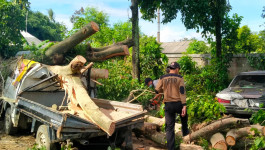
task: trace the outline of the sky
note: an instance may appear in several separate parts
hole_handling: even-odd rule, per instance
[[[69,30],[72,28],[72,24],[70,20],[71,15],[73,15],[75,11],[80,9],[82,7],[84,8],[88,6],[95,7],[109,15],[109,23],[112,24],[116,23],[120,21],[127,21],[131,15],[130,4],[130,0],[67,0],[44,0],[46,1],[38,0],[29,0],[31,9],[31,10],[35,11],[39,11],[48,16],[48,9],[52,9],[54,12],[56,21],[65,24]],[[258,32],[265,29],[265,26],[261,26],[265,21],[261,16],[263,8],[265,5],[265,0],[229,0],[233,10],[230,11],[230,15],[236,13],[240,16],[244,16],[241,22],[241,26],[245,25],[249,26],[252,32]],[[160,42],[171,42],[178,41],[184,38],[195,38],[199,40],[204,40],[201,35],[194,30],[188,30],[188,32],[179,17],[178,17],[170,23],[160,25]],[[158,28],[157,25],[157,21],[149,22],[144,20],[140,18],[139,23],[140,29],[143,33],[147,35],[156,37]]]

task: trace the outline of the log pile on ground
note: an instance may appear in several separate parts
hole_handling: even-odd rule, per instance
[[[243,119],[231,117],[227,117],[212,122],[207,124],[203,123],[203,127],[195,131],[184,137],[182,137],[181,132],[181,124],[175,124],[176,128],[174,129],[178,132],[175,132],[177,139],[182,138],[184,142],[180,145],[180,149],[184,150],[189,149],[199,149],[202,147],[193,144],[196,143],[202,138],[203,138],[209,141],[211,148],[225,150],[232,147],[232,149],[238,149],[243,148],[247,145],[254,142],[247,138],[250,135],[255,135],[255,129],[261,135],[265,136],[265,127],[260,125],[250,125],[249,120],[247,119]],[[145,115],[145,124],[144,128],[139,129],[143,135],[159,144],[166,145],[165,142],[166,141],[164,132],[161,132],[161,127],[165,122],[165,118],[158,118],[151,116]]]

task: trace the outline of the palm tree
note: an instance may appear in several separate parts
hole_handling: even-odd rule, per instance
[[[54,15],[54,13],[52,9],[48,9],[48,16],[50,20],[50,21],[55,22]]]

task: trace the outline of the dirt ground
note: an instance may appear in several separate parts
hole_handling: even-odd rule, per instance
[[[0,150],[26,150],[33,147],[35,142],[35,135],[31,133],[28,133],[20,132],[17,134],[13,136],[5,135],[3,132],[3,120],[0,120]],[[157,144],[152,141],[142,137],[143,138],[136,138],[133,134],[133,144],[134,150],[165,150],[165,147],[163,147]],[[103,149],[101,150],[107,149],[106,147],[98,146],[97,146],[92,149]],[[80,150],[85,149],[89,149],[87,148],[82,148],[76,147]]]

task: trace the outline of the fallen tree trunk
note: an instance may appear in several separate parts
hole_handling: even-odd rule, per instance
[[[64,54],[75,47],[75,46],[83,41],[95,33],[99,31],[99,29],[98,25],[94,22],[91,22],[78,31],[71,36],[60,42],[52,46],[45,52],[45,56],[44,60],[45,60],[49,59],[48,63],[52,62],[53,65],[57,65],[65,63],[64,62]],[[86,57],[89,62],[96,61],[101,61],[117,56],[124,56],[129,55],[129,51],[128,48],[132,47],[134,43],[132,39],[128,39],[114,44],[112,45],[100,48],[92,48],[89,43],[87,49]]]
[[[201,146],[192,144],[187,144],[181,143],[180,146],[180,150],[203,150],[203,148]]]
[[[207,136],[223,130],[229,128],[237,128],[242,127],[249,126],[249,122],[248,119],[230,118],[224,118],[226,119],[221,119],[214,122],[204,127],[199,130],[192,133],[184,137],[183,140],[184,142],[188,142],[196,140],[200,137],[203,137],[208,138]]]
[[[75,112],[80,111],[80,107],[83,111],[85,116],[88,118],[100,128],[110,135],[112,135],[115,129],[115,125],[114,121],[109,118],[103,113],[102,113],[97,105],[92,101],[85,88],[81,80],[81,70],[88,67],[83,67],[86,62],[85,58],[81,56],[77,56],[71,61],[69,65],[65,66],[47,66],[48,69],[59,76],[61,79],[60,83],[61,83],[64,90],[68,93],[68,97],[71,101],[71,106],[68,108],[71,108],[73,112]]]
[[[80,30],[71,36],[60,42],[56,44],[51,47],[45,52],[45,56],[49,57],[53,57],[56,54],[63,54],[69,50],[73,48],[78,44],[90,36],[99,31],[99,27],[96,23],[92,21],[93,22],[91,22],[85,26]]]
[[[112,57],[119,56],[125,56],[130,54],[127,45],[113,44],[113,45],[100,48],[93,48],[89,45],[88,44],[87,53],[87,60],[90,61],[102,61],[108,59]]]
[[[238,129],[233,129],[228,132],[227,131],[226,137],[226,141],[228,145],[233,146],[236,144],[236,140],[239,138],[249,135],[249,134],[254,135],[252,131],[250,131],[251,127],[246,127]]]
[[[220,133],[218,133],[214,134],[211,138],[210,141],[212,145],[212,146],[214,149],[227,150],[227,147],[224,136]]]

